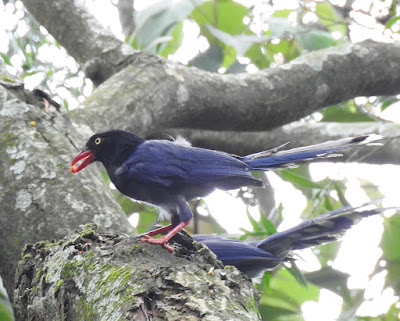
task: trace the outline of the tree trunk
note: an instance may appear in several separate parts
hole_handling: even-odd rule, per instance
[[[80,175],[71,175],[70,170],[70,163],[83,141],[74,129],[65,113],[56,111],[52,107],[47,113],[44,109],[43,100],[36,97],[30,92],[25,90],[22,83],[7,73],[0,64],[0,233],[0,274],[11,297],[14,284],[14,272],[22,250],[26,243],[63,237],[83,224],[96,222],[102,231],[133,234],[134,230],[127,220],[125,215],[104,183],[97,168],[89,168]],[[39,104],[26,103],[16,97]]]
[[[14,298],[14,303],[17,320],[31,321],[36,320],[46,321],[81,320],[90,321],[113,320],[214,320],[260,320],[251,281],[237,270],[229,267],[224,269],[213,253],[199,243],[192,243],[190,236],[178,234],[178,243],[174,243],[175,253],[171,254],[161,247],[137,242],[139,237],[129,237],[97,234],[93,230],[93,226],[86,226],[84,230],[78,231],[60,241],[54,242],[41,242],[26,247],[17,272],[17,288]]]

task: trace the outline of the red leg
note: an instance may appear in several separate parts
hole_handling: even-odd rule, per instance
[[[159,234],[163,234],[170,231],[172,228],[173,230],[173,226],[170,224],[171,225],[165,226],[161,228],[156,229],[143,234],[144,237],[149,236],[154,236]]]
[[[144,236],[140,241],[142,242],[154,244],[160,244],[170,252],[173,253],[174,249],[166,243],[183,228],[189,224],[190,220],[187,222],[183,222],[179,223],[176,227],[170,228],[170,230],[167,234],[160,238],[156,239],[152,238],[149,234],[144,235]],[[170,225],[166,227],[170,227],[172,225]]]

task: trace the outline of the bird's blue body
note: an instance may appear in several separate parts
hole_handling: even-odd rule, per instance
[[[283,151],[274,150],[266,151],[242,157],[208,149],[193,147],[189,145],[165,140],[146,140],[131,133],[119,130],[111,130],[94,135],[89,139],[84,148],[75,158],[72,163],[71,171],[75,173],[94,161],[101,161],[106,169],[112,182],[120,192],[139,201],[146,202],[162,208],[171,215],[171,226],[161,232],[170,231],[161,241],[153,239],[149,242],[163,244],[191,221],[192,213],[187,202],[192,199],[206,196],[217,188],[224,190],[236,189],[245,186],[263,186],[263,182],[252,176],[251,171],[266,170],[289,167],[298,162],[324,157],[330,154],[355,146],[365,144],[373,139],[368,135]],[[77,163],[84,159],[82,163],[76,167]]]
[[[193,240],[203,243],[226,265],[230,265],[234,266],[252,278],[258,278],[267,270],[271,270],[283,262],[289,260],[288,254],[293,250],[298,250],[338,240],[344,233],[363,218],[380,213],[384,210],[379,208],[368,210],[362,210],[359,208],[352,208],[346,207],[319,216],[306,221],[288,230],[276,233],[260,241],[254,242],[246,242],[224,238],[218,236],[208,235],[193,235]]]

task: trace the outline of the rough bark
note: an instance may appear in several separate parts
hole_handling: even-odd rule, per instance
[[[394,62],[400,60],[400,45],[365,42],[360,44],[349,44],[339,47],[335,47],[306,55],[279,68],[265,70],[256,74],[223,75],[210,73],[194,68],[190,68],[144,53],[137,53],[131,65],[122,70],[103,83],[85,103],[85,107],[76,113],[85,121],[89,117],[94,120],[93,126],[96,131],[106,128],[124,128],[142,135],[148,135],[154,132],[169,128],[184,128],[216,130],[251,131],[270,130],[299,119],[323,107],[344,101],[357,96],[397,94],[400,90],[400,65]]]
[[[158,246],[138,243],[138,238],[96,234],[89,226],[84,231],[80,231],[58,242],[48,243],[43,242],[27,246],[17,272],[17,287],[14,298],[14,303],[17,320],[57,320],[83,320],[87,321],[116,320],[207,320],[211,321],[226,320],[260,320],[253,288],[250,280],[234,268],[224,268],[210,251],[197,242],[193,244],[189,236],[179,235],[179,243],[175,243],[175,253],[171,254]]]
[[[218,130],[263,131],[272,129],[299,119],[321,108],[359,96],[394,95],[400,93],[400,43],[391,44],[370,42],[343,45],[309,53],[281,67],[267,69],[254,74],[220,75],[180,65],[144,52],[134,53],[102,28],[84,8],[77,6],[76,1],[61,0],[51,4],[44,0],[24,0],[25,5],[35,17],[69,52],[81,64],[92,64],[89,75],[97,84],[104,81],[113,73],[121,70],[99,88],[85,104],[86,108],[80,111],[86,123],[88,117],[93,120],[95,130],[107,128],[125,128],[142,135],[150,134],[156,130],[171,128],[192,128]]]
[[[65,113],[58,112],[51,108],[49,112],[44,111],[43,100],[37,100],[41,106],[26,103],[16,97],[32,97],[18,80],[8,74],[0,64],[0,230],[0,273],[11,296],[14,279],[14,273],[21,251],[26,243],[63,237],[83,224],[94,222],[100,225],[102,231],[133,234],[134,230],[127,221],[121,209],[105,185],[96,168],[90,168],[81,175],[71,175],[70,170],[70,162],[82,142]]]

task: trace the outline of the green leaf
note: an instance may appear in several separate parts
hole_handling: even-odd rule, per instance
[[[335,181],[333,184],[334,188],[336,191],[338,195],[339,201],[341,202],[342,206],[350,206],[350,204],[345,197],[344,192],[345,187],[341,184],[339,182]]]
[[[247,27],[243,22],[243,18],[248,15],[248,9],[244,6],[234,1],[218,0],[213,1],[205,1],[193,11],[191,16],[196,23],[202,28],[206,25],[210,25],[226,33],[233,35],[244,33]],[[205,35],[208,39],[211,44],[213,39],[209,39],[210,33],[205,32]]]
[[[191,13],[194,8],[202,2],[201,0],[178,0],[174,1],[166,0],[160,0],[140,11],[135,11],[135,16],[136,30],[128,42],[140,49],[144,49],[155,52],[157,45],[164,42],[173,41],[173,38],[167,37],[174,29],[177,23],[182,21]]]
[[[141,234],[147,232],[152,225],[157,221],[158,217],[158,213],[155,211],[141,211],[139,215],[139,220],[136,228],[138,233]]]
[[[248,50],[253,44],[263,42],[269,41],[270,37],[262,37],[255,35],[248,35],[244,34],[236,35],[232,35],[207,24],[206,28],[213,36],[227,45],[233,47],[236,51],[238,56],[244,56]]]
[[[266,50],[264,45],[257,43],[258,44],[253,44],[246,53],[245,56],[249,58],[252,64],[253,63],[257,68],[261,69],[268,68],[273,60]]]
[[[292,263],[291,261],[291,266],[286,268],[289,272],[301,286],[306,287],[307,287],[307,282],[303,274],[297,266],[294,260]]]
[[[296,39],[300,44],[302,48],[306,50],[311,51],[327,48],[335,45],[335,40],[334,40],[329,32],[318,30],[311,30],[311,31],[303,33],[299,33],[296,35]]]
[[[257,221],[253,218],[249,212],[248,210],[247,212],[247,216],[255,232],[257,232],[261,230],[259,225]]]
[[[183,24],[184,23],[180,22],[175,25],[175,26],[171,33],[171,37],[172,39],[166,43],[163,43],[160,47],[159,51],[159,55],[163,57],[168,58],[168,56],[175,53],[179,48],[181,44],[183,37]]]
[[[353,301],[352,295],[354,297],[356,293],[355,291],[350,292],[347,286],[347,281],[350,275],[346,273],[334,269],[331,267],[327,266],[317,271],[306,273],[305,277],[307,281],[314,284],[318,286],[329,290],[339,295],[350,305]]]
[[[277,312],[281,315],[301,315],[301,305],[307,301],[317,301],[319,296],[319,288],[311,284],[305,287],[298,283],[288,270],[284,269],[279,269],[273,276],[270,281],[270,290],[265,290],[260,299],[260,313],[263,315],[269,315],[266,313],[275,313]]]
[[[12,307],[10,302],[5,288],[4,287],[1,277],[0,278],[0,320],[3,321],[15,321],[14,317]]]
[[[0,52],[0,55],[3,60],[7,65],[12,66],[12,64],[8,56],[4,53]]]
[[[22,80],[23,79],[28,76],[31,76],[37,73],[39,71],[31,71],[33,72],[28,72],[21,75]]]
[[[307,188],[314,188],[321,189],[322,187],[321,185],[310,180],[303,176],[298,175],[289,170],[283,170],[281,171],[280,172],[280,176],[284,179],[294,184],[295,185]]]
[[[387,22],[385,26],[386,29],[391,28],[396,22],[400,20],[400,16],[395,16],[397,17],[394,17]]]
[[[268,235],[271,235],[276,233],[277,231],[275,225],[262,213],[260,213],[261,220],[260,218],[261,223]]]
[[[347,36],[347,24],[345,20],[340,17],[330,3],[326,1],[316,3],[315,13],[318,17],[320,22],[331,32],[335,31],[340,32],[343,36]]]
[[[379,101],[381,110],[382,111],[389,107],[393,104],[398,102],[399,100],[394,96],[382,96],[384,97],[379,97]]]
[[[275,17],[274,16],[269,19],[268,20],[269,30],[272,37],[273,38],[280,38],[285,37],[289,35],[291,35],[302,30],[300,27],[294,26],[291,24],[287,18]]]
[[[278,10],[274,12],[273,17],[284,18],[288,18],[289,16],[293,11],[293,10],[288,9],[284,9],[282,10]]]
[[[222,63],[224,57],[222,51],[221,46],[218,44],[212,44],[206,51],[200,54],[193,59],[190,63],[193,66],[207,71],[214,72],[218,71]]]
[[[384,251],[385,258],[391,261],[398,261],[400,264],[400,250],[399,252],[400,244],[400,215],[396,215],[385,219],[384,224],[385,227],[381,242],[381,246]]]
[[[360,113],[355,104],[352,100],[341,104],[328,107],[322,110],[321,113],[323,117],[321,121],[326,122],[369,122],[374,121],[368,115]]]
[[[227,74],[233,74],[240,73],[244,73],[246,70],[247,65],[246,64],[242,64],[237,61],[234,61],[234,63],[230,65],[228,69],[226,71]],[[221,65],[224,66],[224,64]]]
[[[384,225],[384,232],[382,236],[381,243],[381,247],[383,251],[383,257],[387,264],[386,264],[388,273],[386,277],[386,281],[395,291],[398,296],[400,293],[400,250],[399,252],[400,244],[400,215],[395,215],[389,218],[385,218]]]

